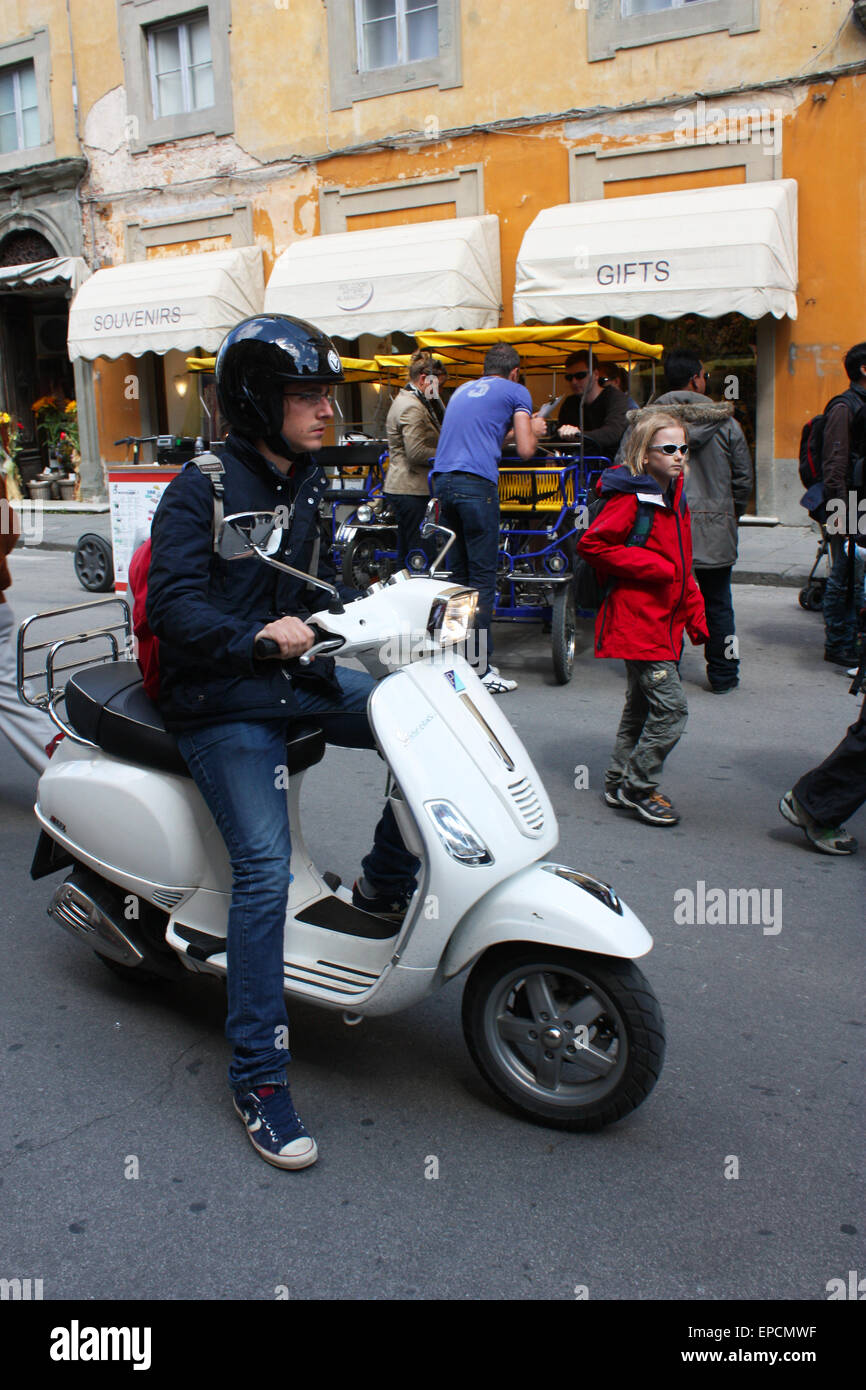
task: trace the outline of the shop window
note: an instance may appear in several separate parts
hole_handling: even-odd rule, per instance
[[[731,34],[751,32],[760,29],[760,0],[590,0],[587,8],[588,60],[593,61],[614,57],[617,50],[727,30]]]
[[[447,88],[461,85],[459,24],[459,0],[331,0],[327,7],[331,97],[332,109],[341,109],[366,98],[431,86]]]
[[[212,106],[214,101],[213,70],[208,16],[206,11],[175,24],[155,26],[147,31],[153,114],[157,117],[172,116]]]
[[[142,152],[153,145],[196,135],[233,133],[233,122],[229,52],[230,0],[208,0],[207,4],[180,14],[177,0],[120,0],[120,19],[127,102],[126,136],[132,153]]]

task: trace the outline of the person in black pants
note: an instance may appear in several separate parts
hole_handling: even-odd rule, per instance
[[[847,832],[842,822],[857,811],[866,800],[866,697],[858,718],[848,729],[844,738],[827,758],[819,766],[804,774],[779,803],[780,812],[789,822],[802,828],[811,844],[821,852],[838,855],[852,854],[858,849],[857,840]]]

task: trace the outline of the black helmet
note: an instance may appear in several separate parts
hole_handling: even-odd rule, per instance
[[[340,356],[330,339],[309,322],[279,314],[261,314],[242,321],[226,335],[218,351],[215,368],[216,385],[221,412],[232,429],[250,439],[264,438],[268,443],[280,441],[283,418],[283,390],[288,382],[336,384],[344,380]]]

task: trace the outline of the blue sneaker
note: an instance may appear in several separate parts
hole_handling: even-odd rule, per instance
[[[290,1169],[302,1168],[313,1164],[317,1158],[317,1144],[307,1132],[295,1110],[287,1084],[277,1085],[262,1085],[234,1098],[235,1109],[244,1123],[252,1145],[266,1161],[278,1167]]]

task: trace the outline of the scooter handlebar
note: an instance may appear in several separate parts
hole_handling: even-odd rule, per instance
[[[300,663],[305,666],[310,664],[317,655],[336,650],[344,644],[344,638],[323,634],[320,628],[312,628],[320,638],[318,642],[300,657]],[[254,644],[254,656],[259,659],[282,659],[279,644],[273,639],[266,637],[258,637]]]
[[[273,639],[266,637],[258,637],[254,643],[254,657],[261,659],[271,659],[280,657],[280,648],[278,643]]]

